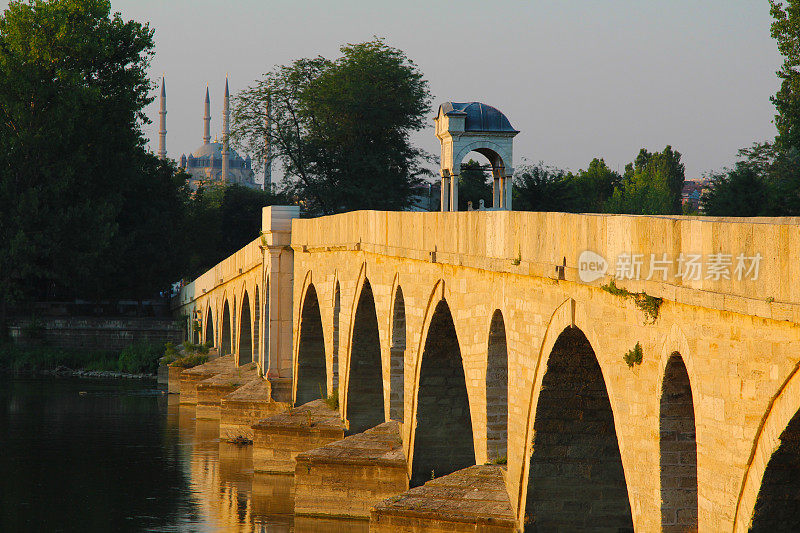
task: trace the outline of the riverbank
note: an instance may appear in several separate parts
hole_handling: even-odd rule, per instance
[[[133,344],[116,353],[107,351],[79,350],[72,350],[44,345],[27,346],[4,342],[0,347],[0,372],[15,375],[42,375],[72,377],[101,377],[135,379],[155,378],[159,362],[164,353],[163,346],[144,343]]]
[[[143,373],[129,373],[116,371],[84,370],[75,370],[63,367],[61,367],[51,370],[44,370],[28,374],[14,373],[15,376],[25,375],[44,376],[59,378],[107,379],[151,380],[157,380],[157,374]]]

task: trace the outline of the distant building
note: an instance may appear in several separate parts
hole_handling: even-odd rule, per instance
[[[438,211],[440,207],[440,183],[435,183],[426,182],[415,188],[411,197],[411,205],[404,210],[408,211]]]
[[[226,77],[222,123],[222,137],[221,142],[216,139],[212,142],[210,132],[211,113],[210,108],[210,97],[208,87],[205,95],[203,123],[204,123],[202,145],[189,155],[182,154],[179,160],[179,167],[187,172],[192,177],[189,181],[191,187],[195,190],[199,187],[217,184],[237,184],[253,188],[262,188],[261,184],[256,182],[251,159],[249,155],[244,158],[229,146],[230,102],[228,81]],[[160,110],[159,149],[158,154],[161,159],[166,158],[166,93],[163,77]]]
[[[706,179],[699,180],[685,180],[682,191],[682,204],[684,208],[693,211],[701,211],[701,199],[704,193],[707,191],[710,180]]]

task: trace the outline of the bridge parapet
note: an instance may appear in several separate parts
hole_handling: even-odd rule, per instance
[[[559,279],[600,286],[616,276],[618,284],[635,293],[640,291],[677,302],[775,319],[800,322],[800,229],[798,218],[729,218],[513,212],[422,213],[359,211],[326,217],[294,220],[292,228],[292,247],[299,252],[319,250],[354,249],[379,254],[494,271]],[[594,277],[591,260],[605,264],[605,270]]]

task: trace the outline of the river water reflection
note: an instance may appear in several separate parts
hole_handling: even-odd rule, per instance
[[[196,420],[194,406],[179,406],[177,395],[167,395],[152,382],[33,379],[0,379],[0,531],[150,531],[321,532],[368,532],[367,523],[293,516],[293,477],[253,473],[252,447],[219,442],[219,422]]]

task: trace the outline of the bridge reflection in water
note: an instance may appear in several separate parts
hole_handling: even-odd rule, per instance
[[[219,437],[219,420],[196,420],[194,405],[180,405],[178,396],[170,395],[167,416],[167,425],[178,430],[181,447],[189,457],[185,461],[191,492],[201,516],[197,522],[205,524],[213,531],[267,533],[297,532],[334,533],[345,531],[356,533],[369,531],[368,522],[364,521],[330,518],[294,517],[294,476],[257,473],[253,470],[252,446],[240,446],[221,441]]]

